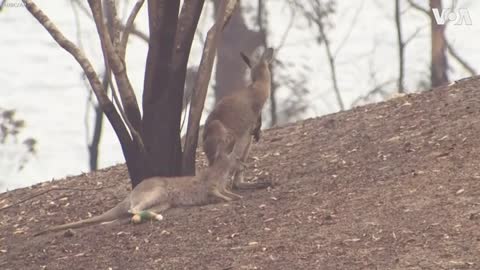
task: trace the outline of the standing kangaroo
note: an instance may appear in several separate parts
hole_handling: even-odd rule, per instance
[[[241,56],[244,61],[251,70],[251,83],[247,88],[236,91],[218,101],[213,110],[207,118],[203,135],[204,150],[210,166],[215,165],[216,160],[215,155],[216,151],[213,136],[209,131],[212,125],[220,126],[233,135],[235,142],[233,152],[244,163],[248,156],[252,140],[252,136],[258,141],[260,134],[262,108],[270,96],[271,86],[271,75],[269,65],[273,58],[273,49],[268,47],[258,61],[255,62],[241,52]],[[245,182],[244,177],[243,170],[236,170],[233,182],[233,187],[237,189],[258,188],[266,187],[268,183],[251,183]],[[217,127],[212,129],[219,129]]]
[[[126,218],[148,212],[150,216],[161,218],[162,217],[159,213],[168,209],[185,206],[196,206],[208,204],[213,202],[212,198],[219,198],[226,201],[230,201],[239,195],[227,192],[223,192],[226,180],[232,171],[241,169],[243,165],[232,153],[227,155],[227,152],[219,152],[214,165],[206,169],[197,176],[173,177],[168,178],[164,177],[153,177],[144,180],[134,188],[126,198],[114,207],[100,215],[87,219],[61,225],[49,227],[44,230],[34,234],[35,236],[55,231],[63,230],[71,228],[78,228],[94,224],[113,221]],[[233,142],[229,145],[222,145],[220,149],[232,152],[233,146]]]

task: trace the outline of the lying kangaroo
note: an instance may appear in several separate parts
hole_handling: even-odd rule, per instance
[[[258,61],[254,63],[250,58],[241,53],[242,58],[251,70],[251,84],[246,88],[235,92],[230,95],[223,98],[215,105],[213,110],[208,117],[205,124],[205,130],[208,130],[210,125],[219,125],[219,123],[234,136],[235,142],[233,153],[244,163],[248,156],[252,139],[252,134],[257,142],[260,136],[261,116],[262,108],[270,96],[271,80],[271,76],[269,66],[273,58],[273,49],[267,48]],[[234,188],[240,189],[247,188],[257,188],[266,187],[268,183],[247,183],[244,179],[243,171],[237,170],[235,173],[233,184]],[[215,140],[210,138],[210,133],[205,131],[203,135],[204,150],[210,165],[215,164],[215,156],[216,150],[214,146],[205,145],[209,141]]]
[[[35,236],[55,231],[63,230],[71,228],[78,228],[97,223],[109,222],[142,214],[147,211],[153,216],[163,218],[158,213],[171,208],[186,206],[196,206],[208,204],[213,202],[212,198],[219,198],[226,201],[231,201],[235,197],[240,197],[227,192],[223,192],[225,181],[232,171],[241,169],[243,165],[232,153],[228,155],[224,152],[219,152],[214,165],[206,169],[197,176],[175,177],[154,177],[146,179],[136,186],[124,200],[111,209],[98,216],[79,221],[51,227],[35,234]],[[230,153],[234,147],[232,142],[230,147]]]

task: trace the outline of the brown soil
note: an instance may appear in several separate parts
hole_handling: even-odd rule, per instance
[[[448,88],[442,88],[416,95],[402,96],[386,102],[356,108],[348,111],[265,131],[260,143],[254,146],[252,158],[249,163],[250,177],[274,180],[274,189],[243,192],[244,199],[227,204],[216,204],[200,207],[170,210],[164,213],[165,221],[137,225],[125,224],[99,225],[75,230],[72,237],[60,232],[36,237],[31,234],[49,225],[72,221],[98,214],[113,206],[127,194],[129,188],[125,166],[116,166],[100,171],[0,194],[0,208],[43,191],[57,187],[64,190],[54,190],[7,209],[0,211],[0,269],[480,269],[480,107],[480,78],[460,82]]]

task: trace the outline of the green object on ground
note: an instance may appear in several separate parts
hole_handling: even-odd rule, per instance
[[[152,220],[162,220],[163,218],[163,216],[150,211],[141,211],[142,212],[138,213],[139,217],[140,215],[141,221]]]

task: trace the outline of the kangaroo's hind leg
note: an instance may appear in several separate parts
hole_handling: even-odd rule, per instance
[[[233,189],[254,189],[267,188],[271,184],[268,182],[256,182],[254,183],[245,181],[244,176],[244,169],[240,170],[236,170],[234,174],[233,183]],[[246,163],[249,153],[251,147],[252,139],[251,134],[247,134],[241,138],[235,146],[234,150],[236,155],[240,158],[241,162]]]
[[[230,197],[236,198],[237,199],[241,199],[244,197],[240,195],[229,190],[225,187],[221,192],[226,195]]]
[[[130,195],[130,206],[129,213],[134,214],[140,213],[145,210],[154,209],[163,210],[164,207],[169,207],[167,200],[167,193],[165,185],[161,182],[153,179],[147,179],[142,182],[136,187],[132,191]]]
[[[252,139],[250,134],[245,134],[245,135],[238,139],[235,144],[233,149],[234,153],[234,154],[241,162],[245,163],[248,157],[248,155],[251,144]],[[244,170],[242,170],[236,169],[233,174],[233,188],[238,188],[238,185],[242,185],[245,183],[244,176]]]
[[[224,194],[219,190],[221,189],[215,188],[214,188],[212,192],[212,195],[223,200],[229,202],[227,201],[231,201],[234,199]]]

